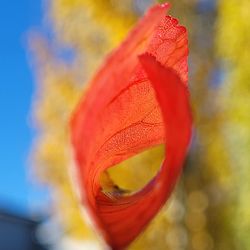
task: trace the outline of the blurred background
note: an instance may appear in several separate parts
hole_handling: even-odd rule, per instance
[[[54,250],[103,249],[97,237],[89,227],[86,219],[81,215],[78,203],[71,186],[68,171],[70,164],[70,147],[68,137],[68,119],[84,89],[85,85],[98,67],[106,54],[119,44],[133,25],[149,6],[160,1],[146,0],[37,0],[3,1],[0,10],[0,107],[1,111],[0,148],[0,250],[25,250],[48,249]],[[182,176],[170,200],[147,228],[128,249],[135,250],[152,250],[245,250],[250,249],[250,167],[250,109],[250,0],[169,0],[172,5],[170,14],[176,17],[188,28],[190,52],[189,61],[189,82],[195,127],[192,143]],[[159,167],[159,163],[162,159],[162,148],[156,148],[124,163],[109,173],[116,182],[131,189],[136,189],[152,177]]]

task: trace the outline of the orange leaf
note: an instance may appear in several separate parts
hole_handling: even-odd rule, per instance
[[[169,8],[168,4],[153,6],[117,50],[112,53],[98,72],[90,84],[87,93],[82,99],[72,117],[71,124],[71,136],[77,173],[83,205],[87,208],[96,226],[112,249],[123,249],[141,232],[165,202],[169,196],[180,173],[191,135],[191,116],[187,86],[187,37],[186,30],[183,26],[179,26],[177,20],[169,16],[165,16],[165,12]],[[165,143],[166,157],[159,172],[153,180],[141,190],[136,193],[126,196],[118,192],[108,195],[103,192],[100,183],[100,174],[108,168],[132,156],[161,143]]]

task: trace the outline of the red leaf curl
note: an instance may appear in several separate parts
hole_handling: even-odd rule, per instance
[[[179,25],[177,20],[169,16],[165,16],[165,12],[169,7],[168,3],[152,7],[117,50],[112,53],[91,82],[87,94],[83,97],[72,116],[71,125],[71,138],[77,170],[82,202],[89,212],[96,226],[100,231],[108,244],[114,249],[124,249],[145,227],[165,202],[169,196],[180,173],[191,135],[191,114],[189,104],[189,96],[187,88],[187,33],[185,28]],[[115,194],[108,195],[103,192],[100,183],[100,174],[108,168],[132,156],[161,143],[165,143],[166,156],[162,166],[157,176],[141,190],[136,193],[126,196]]]

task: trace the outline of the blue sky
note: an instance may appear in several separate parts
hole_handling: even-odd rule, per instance
[[[29,120],[32,96],[35,84],[33,75],[28,63],[27,35],[29,30],[40,25],[42,17],[42,0],[8,0],[1,2],[0,15],[0,110],[1,120],[0,127],[0,207],[8,208],[18,212],[28,212],[30,201],[34,203],[43,197],[43,192],[39,190],[35,190],[27,178],[27,157],[29,152],[34,131],[32,131]]]

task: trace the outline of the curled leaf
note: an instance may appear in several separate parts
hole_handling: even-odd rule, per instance
[[[96,226],[112,249],[124,249],[145,227],[166,201],[169,196],[180,173],[191,135],[191,116],[187,86],[187,33],[185,28],[179,25],[177,20],[165,14],[169,7],[168,3],[152,7],[137,25],[120,47],[111,54],[91,82],[87,93],[81,100],[72,117],[71,124],[71,136],[77,173],[81,194],[82,203],[88,210]],[[165,159],[157,175],[141,190],[135,193],[124,195],[124,191],[116,187],[108,194],[104,192],[100,183],[101,174],[109,168],[149,148],[165,142]]]

